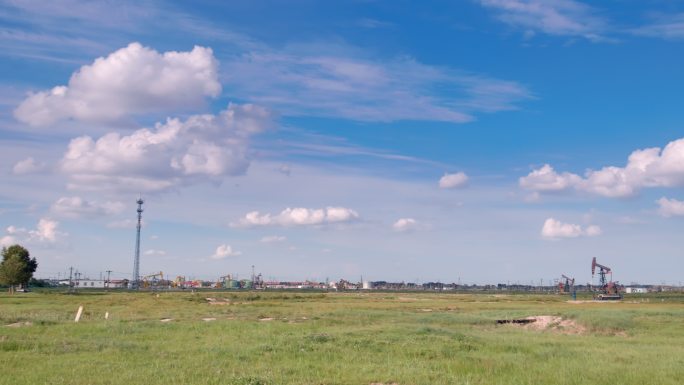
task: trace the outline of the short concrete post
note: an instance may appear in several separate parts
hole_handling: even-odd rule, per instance
[[[109,316],[109,312],[106,312],[105,315],[105,320],[108,320]]]
[[[79,322],[80,319],[83,311],[83,306],[79,306],[74,322]]]

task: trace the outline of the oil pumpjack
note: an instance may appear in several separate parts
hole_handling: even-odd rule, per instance
[[[563,281],[559,283],[559,287],[561,292],[563,292],[567,293],[574,289],[574,287],[575,279],[562,274]]]
[[[619,290],[619,283],[612,281],[612,269],[596,262],[596,257],[594,257],[592,261],[592,279],[596,272],[596,268],[600,268],[598,272],[600,285],[598,292],[594,292],[594,298],[598,300],[621,300],[623,297]],[[610,273],[610,280],[606,277]]]

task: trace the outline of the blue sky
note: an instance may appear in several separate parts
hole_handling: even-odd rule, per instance
[[[140,271],[211,279],[230,273],[247,276],[253,264],[267,279],[348,279],[441,281],[475,283],[550,281],[565,274],[590,283],[590,258],[612,267],[618,281],[679,284],[684,266],[680,245],[684,211],[684,135],[682,130],[684,3],[675,1],[477,0],[457,2],[350,1],[346,2],[122,2],[62,0],[44,4],[27,1],[0,1],[0,174],[0,242],[25,244],[38,259],[40,276],[54,276],[73,266],[93,277],[108,269],[123,277],[131,273],[134,241],[135,200],[140,193],[146,198]]]

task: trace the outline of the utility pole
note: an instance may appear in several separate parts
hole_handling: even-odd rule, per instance
[[[73,290],[73,283],[72,279],[73,275],[73,267],[70,267],[69,270],[69,292],[72,292]]]
[[[110,287],[110,275],[112,271],[110,270],[105,271],[107,272],[107,276],[106,287],[108,290]]]
[[[74,272],[76,282],[75,285],[75,289],[78,289],[80,285],[79,276],[80,274],[77,269],[75,273]]]

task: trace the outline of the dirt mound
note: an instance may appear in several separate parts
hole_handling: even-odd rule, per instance
[[[15,327],[31,326],[33,322],[27,321],[24,322],[18,322],[10,324],[5,325],[5,326],[10,327]]]
[[[570,319],[565,319],[559,316],[542,315],[540,316],[533,316],[524,318],[517,321],[525,321],[523,322],[510,322],[509,324],[520,328],[529,330],[550,331],[563,334],[585,334],[587,331],[586,327]]]

